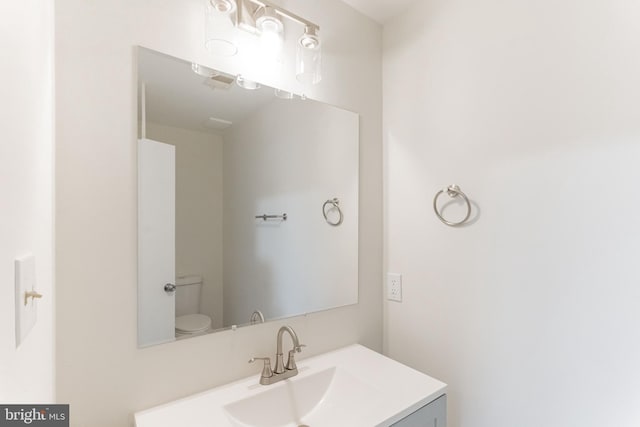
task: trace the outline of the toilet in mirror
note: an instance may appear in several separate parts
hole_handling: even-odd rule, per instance
[[[176,278],[175,303],[175,330],[176,338],[182,338],[202,334],[211,330],[212,322],[210,317],[205,314],[200,313],[200,305],[202,282],[202,276],[194,275],[189,276],[184,276]]]
[[[273,88],[204,64],[199,64],[140,47],[138,54],[138,345],[143,347],[228,329],[355,304],[358,300],[358,230],[359,116],[355,113],[284,90]]]

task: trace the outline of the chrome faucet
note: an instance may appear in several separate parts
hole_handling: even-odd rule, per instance
[[[271,360],[267,357],[262,358],[256,357],[249,360],[249,364],[259,360],[264,360],[264,365],[260,379],[260,384],[265,385],[269,385],[292,377],[298,374],[297,367],[294,356],[296,352],[300,353],[305,345],[301,345],[295,331],[289,326],[282,326],[279,330],[277,336],[277,348],[275,369],[271,370]],[[291,337],[293,344],[293,348],[289,351],[287,363],[285,367],[283,360],[282,339],[284,332],[288,332]]]

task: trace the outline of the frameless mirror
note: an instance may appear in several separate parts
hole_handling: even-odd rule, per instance
[[[358,178],[359,118],[355,113],[269,87],[140,47],[138,51],[139,102],[138,179],[138,345],[146,346],[234,327],[358,303]]]

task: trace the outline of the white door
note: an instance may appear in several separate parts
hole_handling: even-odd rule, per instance
[[[175,147],[170,145],[142,138],[138,143],[138,346],[146,346],[175,340],[175,292],[165,290],[166,285],[175,285]]]

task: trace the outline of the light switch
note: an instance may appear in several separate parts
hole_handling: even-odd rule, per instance
[[[16,348],[24,341],[36,322],[37,318],[37,299],[41,296],[36,292],[35,263],[35,257],[32,255],[27,255],[15,260],[15,316]]]

